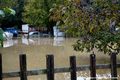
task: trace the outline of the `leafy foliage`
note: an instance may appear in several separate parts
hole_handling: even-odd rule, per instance
[[[18,7],[17,0],[0,0],[0,10],[3,11],[3,16],[0,16],[0,23],[2,26],[1,27],[3,28],[12,26],[12,28],[15,24],[16,19],[17,19],[16,13],[17,5]]]
[[[120,27],[120,4],[116,3],[109,2],[111,1],[109,0],[93,0],[93,1],[92,5],[88,4],[87,6],[81,6],[77,0],[73,0],[69,1],[70,0],[65,0],[65,4],[64,5],[56,6],[53,8],[53,12],[51,12],[55,14],[51,16],[53,20],[62,21],[63,23],[64,24],[60,25],[63,30],[65,30],[66,34],[69,34],[74,36],[75,38],[76,36],[80,38],[73,46],[76,51],[83,51],[85,50],[90,51],[94,51],[94,49],[97,49],[99,51],[103,51],[101,52],[108,53],[115,52],[119,53],[120,49],[120,31],[118,30],[116,30],[113,32],[110,31],[110,26],[112,21],[114,21],[117,23],[114,25],[116,29]]]
[[[26,0],[25,9],[24,7],[25,10],[23,14],[23,19],[25,22],[35,26],[41,27],[42,26],[47,26],[49,22],[49,16],[50,18],[49,11],[53,6],[55,3],[59,3],[61,1],[59,0]]]
[[[3,8],[1,11],[4,13],[0,16],[0,22],[1,24],[6,23],[7,25],[8,22],[13,23],[11,22],[15,20],[13,19],[17,18],[15,17],[16,13],[15,10],[14,10],[10,8],[6,7],[7,8]]]
[[[36,26],[42,26],[40,25],[44,23],[44,19],[48,16],[46,16],[47,13],[43,10],[41,9],[42,5],[40,4],[42,4],[41,0],[30,0],[32,1],[28,1],[26,4],[25,9],[24,7],[25,11],[23,14],[23,20],[28,23]]]
[[[2,9],[6,7],[13,8],[18,5],[16,4],[17,2],[17,0],[0,0],[0,9]]]

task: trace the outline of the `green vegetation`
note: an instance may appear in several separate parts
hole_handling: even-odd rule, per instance
[[[0,22],[2,28],[8,27],[19,26],[21,25],[22,21],[21,22],[22,15],[21,15],[23,11],[22,9],[24,4],[23,3],[22,1],[25,1],[23,0],[0,0],[0,10],[3,10],[5,14],[5,16],[1,17],[0,18],[1,21]]]
[[[52,27],[57,23],[51,20],[50,19],[50,13],[49,12],[52,7],[56,4],[60,4],[61,2],[61,0],[26,0],[24,10],[23,17],[23,21],[30,24],[31,25],[35,26],[36,27],[47,27],[49,33],[50,32],[52,34],[53,34],[53,30],[52,32],[53,28]]]
[[[9,22],[9,19],[13,22],[15,21],[10,19],[15,19],[19,25],[20,21],[22,21],[36,27],[47,27],[48,33],[49,31],[52,35],[53,33],[53,26],[57,24],[60,28],[61,30],[65,31],[66,35],[69,36],[75,37],[79,37],[79,39],[73,46],[76,51],[83,51],[85,50],[90,51],[94,51],[94,49],[96,49],[105,53],[108,53],[115,52],[119,53],[120,49],[120,0],[112,0],[90,0],[93,2],[84,3],[84,0],[14,0],[16,1],[10,0],[3,0],[1,4],[0,2],[0,9],[2,9],[6,7],[6,6],[9,8],[15,8],[16,12],[16,15],[12,18],[10,18],[11,16],[8,17],[7,22]],[[6,21],[6,20],[4,21],[5,23]]]
[[[0,47],[3,47],[3,43],[4,39],[3,35],[3,31],[0,27]]]
[[[79,1],[80,0],[70,0],[72,1],[66,0],[66,1],[64,4],[65,5],[55,6],[53,9],[53,11],[54,15],[52,16],[53,20],[61,21],[62,22],[62,26],[60,23],[61,28],[64,30],[65,30],[66,34],[71,35],[72,35],[75,37],[79,37],[80,39],[73,45],[74,49],[74,50],[79,51],[84,51],[86,50],[90,52],[90,51],[94,51],[94,49],[97,49],[99,51],[103,51],[101,52],[108,53],[115,52],[119,53],[120,49],[120,30],[115,30],[120,27],[120,4],[116,3],[112,3],[112,1],[108,0],[93,0],[92,6],[91,4],[89,4],[85,6],[80,6]],[[58,19],[54,19],[55,17]],[[114,25],[111,24],[115,23],[114,24]]]
[[[44,8],[43,5],[44,2],[41,0],[28,0],[25,5],[24,11],[25,11],[23,14],[23,18],[24,22],[25,22],[31,25],[38,26],[42,26],[46,25],[45,22],[46,18],[48,17],[48,13],[47,12],[49,11],[44,11],[46,10],[41,8]]]
[[[0,0],[0,9],[2,9],[6,7],[13,8],[18,5],[16,4],[17,2],[17,0]]]
[[[32,25],[41,27],[42,26],[48,26],[49,21],[50,23],[49,16],[50,18],[49,12],[52,7],[56,4],[60,4],[62,0],[26,0],[24,9],[23,18],[24,22],[26,22]]]

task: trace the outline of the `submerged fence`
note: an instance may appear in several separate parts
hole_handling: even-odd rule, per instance
[[[54,68],[54,56],[52,55],[47,55],[46,58],[46,69],[32,70],[28,71],[27,69],[26,56],[25,54],[21,54],[19,57],[20,61],[19,59],[20,63],[20,71],[16,72],[13,72],[3,73],[2,68],[2,56],[0,53],[0,80],[3,80],[3,78],[20,77],[20,80],[28,80],[27,77],[28,76],[36,75],[45,74],[47,75],[47,80],[55,80],[54,78],[54,74],[57,73],[71,72],[70,73],[71,80],[77,80],[77,76],[76,72],[79,71],[91,70],[90,71],[91,80],[97,80],[96,73],[96,69],[111,69],[111,80],[115,80],[119,79],[117,77],[117,68],[120,68],[120,63],[117,63],[117,60],[116,53],[112,53],[110,56],[110,64],[96,64],[96,56],[95,54],[91,54],[90,57],[90,65],[86,65],[76,66],[76,57],[74,56],[70,56],[70,67],[58,68]]]

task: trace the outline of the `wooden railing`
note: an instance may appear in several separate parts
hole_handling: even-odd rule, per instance
[[[91,70],[90,71],[91,80],[97,80],[96,73],[96,69],[111,69],[111,80],[116,80],[118,79],[117,74],[117,68],[120,68],[120,63],[117,63],[116,54],[117,53],[112,53],[110,57],[110,64],[96,64],[96,56],[95,54],[91,54],[90,57],[90,65],[86,65],[76,66],[76,57],[74,56],[70,56],[70,67],[58,68],[54,68],[54,56],[52,55],[47,55],[46,58],[46,69],[33,70],[29,70],[29,72],[27,69],[26,56],[25,54],[21,54],[19,58],[20,60],[20,71],[12,72],[3,73],[2,68],[2,56],[0,53],[0,80],[3,80],[3,78],[20,77],[20,80],[27,80],[27,76],[38,75],[42,74],[46,74],[47,76],[47,80],[54,80],[54,75],[55,73],[59,73],[70,72],[71,76],[71,80],[77,80],[77,76],[76,72],[79,71]]]

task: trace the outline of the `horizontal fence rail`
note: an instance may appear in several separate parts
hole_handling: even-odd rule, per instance
[[[31,76],[35,75],[46,74],[47,76],[47,80],[54,80],[54,75],[55,73],[59,73],[70,72],[71,76],[71,80],[77,80],[76,72],[79,71],[87,71],[89,70],[90,72],[91,80],[96,80],[96,70],[99,69],[111,69],[111,77],[114,77],[110,79],[112,80],[117,80],[117,68],[120,68],[120,63],[117,63],[116,58],[116,53],[112,53],[110,57],[110,64],[96,64],[96,58],[95,54],[91,54],[90,57],[90,65],[82,65],[76,66],[76,57],[74,56],[70,56],[70,67],[54,68],[54,56],[52,55],[47,55],[46,58],[46,69],[31,70],[27,70],[27,68],[26,55],[24,54],[20,55],[20,71],[10,72],[3,73],[2,68],[2,56],[0,53],[0,80],[3,80],[3,78],[9,78],[16,77],[20,77],[20,80],[27,80],[27,76]]]
[[[47,73],[47,69],[40,69],[36,70],[28,70],[27,73],[28,76],[35,75],[46,74]],[[3,78],[17,77],[21,76],[20,75],[20,71],[15,71],[17,72],[11,72],[3,73]],[[70,67],[65,67],[63,68],[56,68],[54,69],[54,73],[59,73],[70,72]],[[86,71],[90,70],[90,66],[88,65],[82,65],[78,67],[76,67],[76,71]],[[110,64],[97,64],[96,67],[96,69],[110,69]],[[117,68],[120,68],[120,63],[118,63],[117,66]]]

